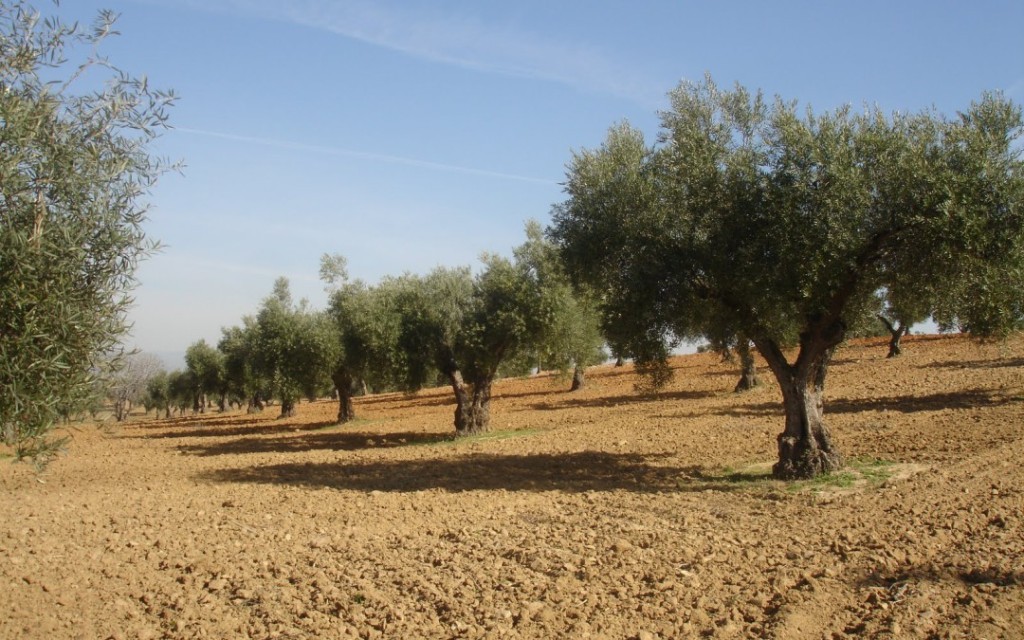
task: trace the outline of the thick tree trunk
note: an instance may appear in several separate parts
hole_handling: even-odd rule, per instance
[[[795,364],[790,365],[776,344],[770,341],[757,341],[757,347],[768,363],[782,391],[785,414],[785,429],[778,437],[779,460],[773,467],[773,476],[785,480],[811,478],[836,471],[842,467],[843,460],[823,419],[823,393],[828,364],[835,346],[841,338],[841,331],[840,338],[832,340],[802,336],[800,353]]]
[[[356,418],[354,409],[353,394],[354,381],[351,376],[339,373],[336,373],[333,378],[338,399],[339,407],[337,420],[339,424],[346,423]]]
[[[457,436],[464,436],[482,433],[489,431],[491,385],[493,380],[480,381],[473,384],[465,384],[460,371],[456,370],[448,375],[456,398],[455,427]]]
[[[585,367],[577,364],[574,369],[573,377],[570,391],[573,392],[580,390],[585,386]]]
[[[296,416],[296,401],[292,398],[282,398],[281,405],[281,410],[279,418],[288,418]]]
[[[752,389],[760,384],[758,377],[754,355],[747,340],[741,340],[736,347],[736,352],[739,356],[741,367],[741,376],[734,389],[734,392],[740,392]]]

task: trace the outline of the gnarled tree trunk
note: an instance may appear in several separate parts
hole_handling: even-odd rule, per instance
[[[353,390],[354,382],[351,376],[341,373],[335,373],[333,379],[338,397],[339,407],[337,420],[339,424],[348,422],[355,419],[355,415],[353,399]]]
[[[489,432],[491,386],[492,380],[488,379],[469,384],[465,383],[459,370],[454,370],[449,376],[456,399],[455,425],[457,437]]]
[[[294,398],[288,397],[283,397],[281,401],[281,410],[279,418],[288,418],[296,416],[296,402]]]
[[[843,459],[832,440],[831,434],[823,419],[823,394],[827,368],[835,346],[843,336],[840,329],[837,337],[802,336],[800,352],[795,363],[791,365],[773,341],[755,341],[757,347],[768,363],[782,391],[785,414],[785,429],[778,437],[779,460],[773,467],[773,476],[784,480],[810,478],[836,471],[842,467]]]

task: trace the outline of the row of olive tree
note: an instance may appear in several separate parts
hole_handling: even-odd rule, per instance
[[[605,359],[599,316],[593,298],[574,292],[559,263],[554,245],[544,237],[540,225],[532,221],[527,227],[527,239],[511,259],[485,254],[482,269],[474,275],[469,268],[438,268],[425,275],[388,276],[375,285],[349,279],[343,256],[323,256],[320,271],[331,297],[326,311],[313,310],[304,302],[293,304],[287,280],[280,278],[255,315],[243,319],[242,325],[225,329],[216,350],[199,340],[186,353],[187,371],[180,375],[195,412],[203,412],[213,396],[222,411],[229,402],[245,403],[250,411],[261,410],[266,399],[279,400],[282,418],[292,415],[298,398],[315,398],[332,389],[339,402],[338,422],[355,419],[354,395],[369,389],[414,391],[441,381],[452,388],[455,407],[454,427],[459,436],[488,430],[493,382],[500,376],[523,373],[536,365],[573,372],[573,391],[583,386],[585,368]],[[167,408],[175,396],[162,380],[155,394]]]
[[[988,95],[952,120],[932,112],[886,116],[875,107],[858,114],[846,107],[821,114],[798,112],[795,104],[777,99],[771,103],[741,87],[723,91],[708,77],[701,83],[684,83],[671,94],[671,108],[661,114],[662,130],[656,145],[648,145],[640,132],[625,123],[612,128],[601,148],[576,153],[568,169],[566,201],[555,207],[551,232],[574,279],[604,293],[599,302],[611,335],[656,374],[672,340],[696,337],[749,339],[766,361],[781,389],[785,414],[774,473],[781,478],[809,477],[840,468],[843,460],[823,419],[825,380],[832,354],[860,318],[882,298],[895,332],[928,315],[983,335],[1018,326],[1024,314],[1024,168],[1017,143],[1022,130],[1021,108],[998,95]]]

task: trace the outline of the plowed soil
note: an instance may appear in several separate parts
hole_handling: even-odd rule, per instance
[[[28,465],[0,463],[0,637],[7,638],[809,638],[1024,638],[1024,338],[983,346],[955,336],[907,338],[902,358],[887,360],[883,340],[857,342],[838,351],[829,378],[825,416],[850,464],[849,470],[822,481],[786,484],[767,477],[782,419],[779,391],[763,368],[761,388],[733,395],[738,368],[710,354],[677,357],[674,382],[656,397],[637,394],[632,366],[593,368],[584,391],[568,393],[568,381],[549,375],[499,382],[492,407],[493,435],[452,441],[452,397],[447,389],[356,398],[360,421],[335,427],[333,402],[301,404],[297,419],[278,420],[273,406],[256,418],[232,412],[168,420],[144,419],[117,427],[76,426],[70,451],[39,477]]]

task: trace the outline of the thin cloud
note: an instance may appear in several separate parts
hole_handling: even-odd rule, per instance
[[[449,164],[434,162],[399,156],[346,149],[342,148],[308,144],[186,127],[174,127],[175,131],[183,133],[290,150],[309,152],[424,168],[434,170],[467,174],[509,180],[556,186],[557,181],[546,179]]]
[[[511,27],[488,24],[474,17],[444,13],[432,3],[407,4],[366,0],[154,0],[142,0],[163,5],[257,17],[331,32],[341,36],[435,62],[488,73],[553,82],[588,91],[613,95],[646,105],[660,103],[664,91],[653,82],[643,80],[641,71],[624,67],[596,48],[580,44],[556,42]]]

